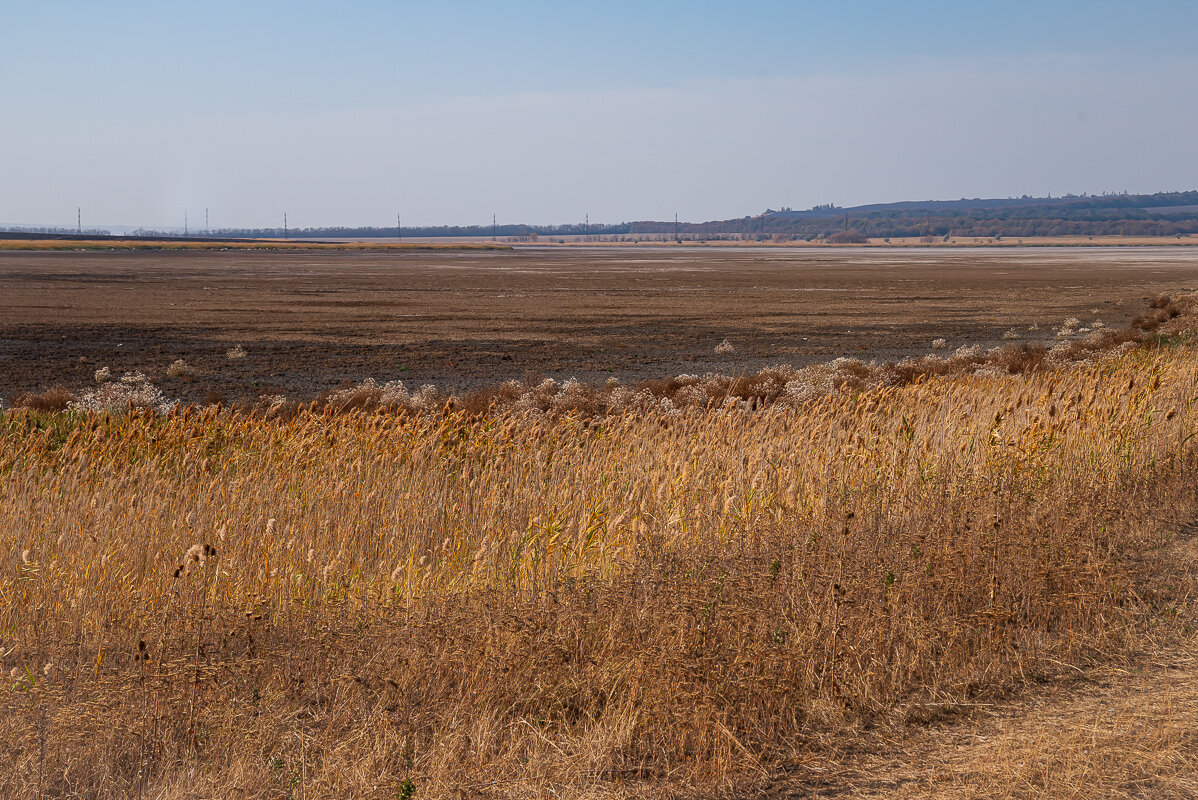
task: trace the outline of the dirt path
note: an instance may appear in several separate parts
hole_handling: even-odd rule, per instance
[[[1198,638],[1192,635],[1180,644],[1136,659],[1130,668],[1106,666],[1050,684],[1015,702],[977,708],[969,720],[888,738],[880,736],[859,752],[840,752],[823,762],[803,765],[804,778],[781,785],[771,798],[893,797],[899,798],[1198,798]],[[1192,529],[1169,553],[1191,569],[1198,569],[1198,531]]]

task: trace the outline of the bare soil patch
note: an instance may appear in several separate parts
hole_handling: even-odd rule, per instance
[[[613,377],[629,383],[681,373],[747,373],[778,363],[802,365],[846,355],[887,360],[930,351],[934,339],[945,339],[946,347],[1019,341],[1053,341],[1053,328],[1068,316],[1122,328],[1156,293],[1198,287],[1198,254],[1186,248],[1092,248],[931,250],[730,248],[522,248],[511,251],[115,252],[0,252],[0,397],[62,385],[75,391],[92,383],[95,370],[142,371],[173,397],[196,403],[219,396],[234,401],[271,393],[307,400],[330,388],[371,377],[462,391],[532,374],[597,382]],[[175,360],[184,358],[192,374],[171,379],[166,372]],[[240,344],[248,356],[231,361],[226,351]],[[727,339],[733,352],[714,352]]]

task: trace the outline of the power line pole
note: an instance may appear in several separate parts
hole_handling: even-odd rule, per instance
[[[77,235],[81,235],[81,208],[77,206]]]
[[[209,208],[205,207],[205,232],[206,234],[210,232],[209,221],[209,216],[208,209]]]
[[[584,237],[589,236],[589,212],[585,214],[584,233]]]
[[[185,236],[188,236],[189,234],[188,213],[185,209]]]
[[[674,227],[674,231],[676,243],[680,243],[679,226],[678,215],[679,214],[675,213]]]
[[[284,239],[288,239],[288,231],[287,214],[288,213],[284,212]]]
[[[402,231],[401,218],[399,214],[397,214],[397,238],[402,240]]]
[[[492,236],[493,240],[497,239],[496,215],[493,212],[493,220],[492,229],[493,227]]]

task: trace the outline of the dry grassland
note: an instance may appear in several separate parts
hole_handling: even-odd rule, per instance
[[[536,411],[347,411],[311,406],[271,418],[219,411],[97,413],[12,411],[0,418],[0,656],[5,680],[0,698],[0,795],[13,798],[372,797],[598,797],[732,794],[804,785],[830,754],[998,701],[1056,675],[1117,663],[1186,634],[1193,573],[1155,555],[1195,508],[1198,353],[1184,343],[1185,313],[1150,340],[1069,367],[933,376],[899,386],[845,387],[792,404],[673,408],[594,416]]]

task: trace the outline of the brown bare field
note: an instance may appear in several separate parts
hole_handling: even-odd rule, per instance
[[[629,384],[684,373],[750,373],[773,364],[804,365],[846,355],[887,360],[929,352],[935,339],[944,339],[948,351],[970,343],[1054,342],[1054,330],[1067,316],[1120,328],[1157,293],[1198,286],[1198,253],[1183,248],[954,250],[844,248],[816,250],[749,248],[531,249],[506,251],[82,252],[0,252],[0,397],[61,386],[76,392],[93,383],[96,370],[143,372],[169,396],[196,403],[219,396],[231,401],[278,394],[304,401],[347,382],[403,380],[413,388],[430,382],[447,391],[463,391],[533,374],[598,383],[613,377]],[[167,377],[171,364],[183,359],[189,374]],[[247,357],[230,361],[226,352],[241,345]],[[734,347],[731,353],[714,352],[725,339]]]

